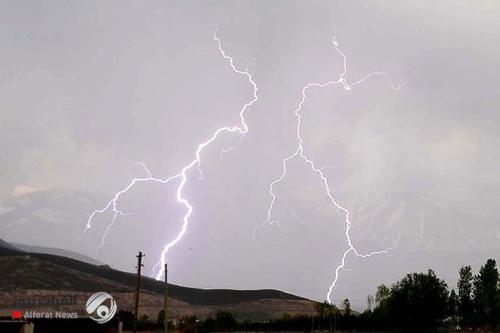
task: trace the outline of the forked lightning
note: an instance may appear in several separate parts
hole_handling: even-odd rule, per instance
[[[252,99],[243,105],[239,111],[240,121],[238,126],[229,126],[216,129],[211,136],[197,146],[193,160],[187,164],[176,174],[164,179],[154,177],[144,163],[139,162],[146,172],[146,176],[141,178],[135,178],[123,189],[115,194],[105,207],[95,211],[89,216],[84,232],[91,228],[96,216],[108,212],[112,212],[112,219],[106,228],[97,251],[105,244],[106,237],[120,216],[130,215],[121,210],[118,206],[118,202],[121,196],[129,191],[138,183],[151,182],[166,184],[174,181],[178,182],[176,189],[176,200],[185,207],[186,212],[183,217],[181,228],[174,238],[164,246],[154,270],[157,279],[162,278],[166,256],[170,249],[178,243],[186,233],[193,210],[193,207],[184,195],[184,189],[188,178],[188,174],[194,167],[199,173],[199,178],[203,179],[203,173],[201,168],[202,154],[205,148],[215,142],[220,135],[224,133],[240,135],[240,140],[249,130],[245,118],[246,110],[258,101],[258,90],[257,85],[248,69],[242,70],[237,68],[232,57],[226,53],[218,36],[216,27],[213,36],[220,54],[234,72],[243,77],[248,81],[253,90]],[[297,147],[292,154],[283,159],[281,175],[269,185],[269,192],[271,199],[267,212],[266,220],[257,226],[255,230],[267,223],[271,224],[280,223],[272,218],[272,214],[276,199],[274,192],[274,186],[283,180],[287,173],[287,163],[294,158],[301,158],[321,180],[326,194],[333,206],[345,215],[345,235],[347,247],[341,258],[340,264],[335,268],[333,280],[326,296],[327,300],[331,303],[331,295],[340,275],[340,270],[344,268],[347,256],[351,253],[359,257],[369,257],[376,254],[388,253],[392,248],[363,254],[358,251],[353,244],[350,233],[351,227],[350,215],[349,211],[338,203],[335,199],[327,179],[322,170],[316,166],[313,160],[305,153],[301,131],[302,108],[306,101],[307,91],[313,88],[324,88],[339,85],[345,90],[349,90],[373,77],[380,76],[385,78],[393,90],[399,90],[401,86],[396,87],[385,72],[372,72],[353,83],[349,83],[345,77],[347,70],[347,59],[345,55],[339,48],[339,43],[334,39],[332,43],[336,52],[343,58],[343,70],[337,79],[322,83],[309,83],[302,88],[300,102],[294,112],[297,120],[296,129]],[[230,148],[222,152],[228,151],[234,148]],[[254,231],[254,238],[256,241],[256,235]]]

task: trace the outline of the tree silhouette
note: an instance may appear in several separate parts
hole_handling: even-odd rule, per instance
[[[317,303],[315,304],[315,308],[318,318],[318,330],[321,330],[322,323],[324,319],[326,312],[327,314],[327,310],[329,303],[326,301],[322,302],[324,303]]]
[[[326,316],[328,317],[329,321],[329,331],[333,331],[332,330],[336,331],[337,321],[338,308],[335,305],[327,303],[326,312]]]
[[[236,326],[237,322],[234,316],[231,312],[225,311],[218,311],[215,316],[215,330],[218,331],[229,331],[233,330]]]
[[[375,301],[374,297],[370,294],[367,297],[367,311],[371,312],[373,309],[373,308]]]
[[[346,316],[350,316],[352,312],[350,303],[349,299],[346,298],[342,303],[342,306],[344,310],[344,315]]]
[[[426,273],[415,273],[409,274],[399,282],[392,286],[387,303],[390,317],[396,326],[407,332],[421,332],[433,330],[441,324],[448,312],[448,293],[446,283],[435,275],[434,271],[430,270]]]
[[[375,299],[377,306],[384,306],[385,301],[386,302],[390,295],[390,289],[385,285],[383,284],[379,286],[378,285]]]
[[[470,327],[473,323],[474,310],[474,306],[472,298],[473,286],[473,277],[472,270],[470,266],[462,266],[459,271],[459,279],[457,283],[458,295],[458,308],[459,322],[462,327]]]
[[[455,326],[457,325],[458,321],[458,306],[459,302],[458,300],[458,296],[455,290],[454,289],[450,292],[448,308],[448,312],[451,317],[451,323]]]
[[[485,265],[481,267],[479,274],[474,277],[474,289],[473,293],[474,297],[474,303],[476,310],[476,317],[479,325],[489,325],[487,326],[495,327],[498,321],[499,311],[498,304],[499,306],[498,292],[499,274],[496,265],[496,261],[492,259],[488,259]]]

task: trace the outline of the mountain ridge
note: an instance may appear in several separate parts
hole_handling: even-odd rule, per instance
[[[0,270],[4,273],[0,274],[0,293],[7,293],[38,290],[47,293],[73,292],[75,293],[103,291],[114,293],[123,293],[133,295],[136,278],[135,274],[116,270],[105,265],[96,265],[57,255],[22,251],[4,241],[0,241]],[[304,298],[274,289],[246,290],[222,289],[202,289],[182,286],[168,283],[169,297],[175,300],[185,308],[184,312],[202,313],[198,310],[203,309],[203,314],[212,314],[221,308],[230,308],[237,312],[254,307],[253,311],[263,317],[277,317],[287,313],[286,309],[293,309],[294,313],[307,313],[313,311],[315,302]],[[164,282],[143,276],[141,280],[141,292],[160,299],[164,296]],[[266,310],[258,309],[265,306]]]

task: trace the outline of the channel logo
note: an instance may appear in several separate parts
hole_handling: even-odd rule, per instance
[[[115,301],[112,296],[105,292],[98,292],[92,295],[91,295],[86,304],[86,310],[90,318],[100,324],[105,323],[112,319],[115,314],[117,310],[117,306]]]
[[[15,311],[12,311],[11,316],[13,320],[18,319],[22,319],[23,315],[22,311],[17,310],[13,310]]]

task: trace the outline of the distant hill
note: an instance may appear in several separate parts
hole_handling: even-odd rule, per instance
[[[57,248],[39,246],[22,244],[16,243],[9,243],[13,246],[17,249],[26,252],[40,253],[49,254],[71,258],[80,261],[96,265],[103,265],[103,263],[95,259],[88,256],[83,255],[76,252]],[[4,242],[4,243],[9,244],[5,242]]]
[[[0,240],[0,255],[14,254],[17,253],[22,252],[14,246],[8,243],[1,239]]]
[[[44,253],[39,253],[23,251],[4,241],[0,241],[0,300],[2,292],[33,290],[61,292],[88,292],[105,291],[111,293],[128,293],[132,297],[136,278],[134,274],[116,270],[104,265],[96,265],[67,257]],[[229,309],[240,314],[244,317],[252,317],[267,318],[280,316],[284,313],[305,313],[313,311],[315,302],[290,294],[272,289],[258,290],[204,289],[192,288],[169,284],[169,297],[179,302],[182,306],[182,311],[173,311],[173,313],[207,315],[213,314],[219,309]],[[141,285],[143,291],[161,300],[164,290],[164,283],[144,276]],[[25,249],[36,249],[36,247],[20,246]],[[161,307],[161,301],[157,310],[159,311]]]

